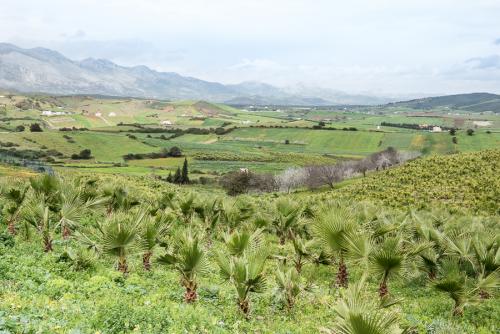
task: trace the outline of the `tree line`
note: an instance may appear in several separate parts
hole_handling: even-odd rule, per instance
[[[272,192],[276,191],[289,192],[295,189],[306,187],[310,189],[315,189],[326,186],[332,188],[338,183],[346,179],[360,175],[365,176],[368,171],[385,169],[402,163],[408,160],[418,157],[421,154],[417,152],[399,152],[391,146],[386,149],[373,154],[361,160],[352,160],[342,161],[334,165],[321,165],[289,168],[278,174],[258,174],[245,169],[226,174],[220,178],[220,184],[226,190],[229,195],[236,195],[251,192]]]

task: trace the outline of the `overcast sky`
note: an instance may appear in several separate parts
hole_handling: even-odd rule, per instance
[[[331,88],[352,93],[367,93],[383,95],[436,94],[484,91],[500,93],[500,0],[492,0],[240,0],[0,0],[0,40],[24,47],[41,46],[54,49],[73,59],[106,58],[123,65],[143,64],[160,71],[173,71],[207,80],[231,83],[246,81],[260,81],[282,86],[301,84]]]

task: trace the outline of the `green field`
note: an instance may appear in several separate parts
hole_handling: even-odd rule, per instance
[[[278,172],[289,167],[313,165],[331,164],[341,159],[359,159],[392,146],[400,151],[419,152],[425,155],[475,151],[498,147],[500,143],[500,121],[497,115],[468,114],[462,111],[457,114],[445,109],[418,111],[405,107],[395,107],[383,109],[379,107],[361,107],[345,109],[297,108],[264,108],[250,111],[202,101],[179,101],[175,102],[139,99],[115,98],[27,96],[10,95],[0,99],[5,108],[0,115],[0,143],[17,150],[58,151],[65,155],[55,157],[58,166],[93,163],[97,165],[84,167],[108,173],[149,174],[154,168],[162,175],[177,168],[168,161],[145,161],[129,162],[127,166],[109,166],[105,163],[123,163],[122,155],[155,152],[177,146],[189,160],[192,168],[205,174],[220,174],[246,167],[257,172]],[[380,126],[383,121],[394,123],[428,124],[443,126],[462,125],[457,134],[457,144],[452,144],[452,136],[445,132],[439,133],[403,128]],[[222,135],[211,134],[177,134],[156,132],[160,127],[166,130],[191,128],[206,129],[224,127],[228,132]],[[94,158],[90,161],[71,161],[70,157],[84,149],[90,149]],[[44,127],[43,133],[32,133],[27,128],[36,121]],[[90,131],[57,131],[62,127],[85,127]],[[41,116],[43,110],[66,113],[65,115]],[[312,130],[321,121],[325,123],[325,128],[335,128],[338,130]],[[466,128],[475,128],[475,133],[472,137],[465,134]],[[25,125],[25,132],[15,132],[15,126]],[[17,108],[22,103],[32,106],[26,109]],[[358,131],[343,131],[342,128],[356,128]],[[160,124],[169,120],[169,125]],[[134,136],[138,139],[131,139],[127,135]]]

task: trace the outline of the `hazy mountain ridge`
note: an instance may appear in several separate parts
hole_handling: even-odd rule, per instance
[[[11,44],[0,43],[0,87],[21,92],[35,92],[53,94],[92,94],[169,99],[201,99],[238,104],[247,101],[253,101],[257,104],[283,104],[308,105],[312,103],[320,105],[343,104],[377,104],[391,101],[373,97],[348,94],[331,90],[305,90],[301,92],[299,86],[295,89],[288,88],[284,89],[260,82],[243,82],[239,84],[226,85],[184,76],[171,72],[159,72],[142,65],[131,67],[122,66],[105,59],[88,58],[80,61],[72,60],[55,51],[43,48],[24,49]]]
[[[471,93],[467,94],[460,94],[441,96],[423,98],[397,102],[388,104],[388,106],[405,107],[416,109],[425,110],[435,108],[445,108],[463,110],[475,112],[484,112],[489,111],[496,112],[500,112],[500,95],[488,93]]]

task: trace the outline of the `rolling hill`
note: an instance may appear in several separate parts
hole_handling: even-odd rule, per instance
[[[393,103],[389,103],[388,106],[405,107],[416,109],[426,110],[438,108],[445,108],[475,112],[483,112],[490,111],[500,113],[500,95],[485,93],[471,93],[469,94],[462,94],[442,96],[421,98],[412,100]]]

